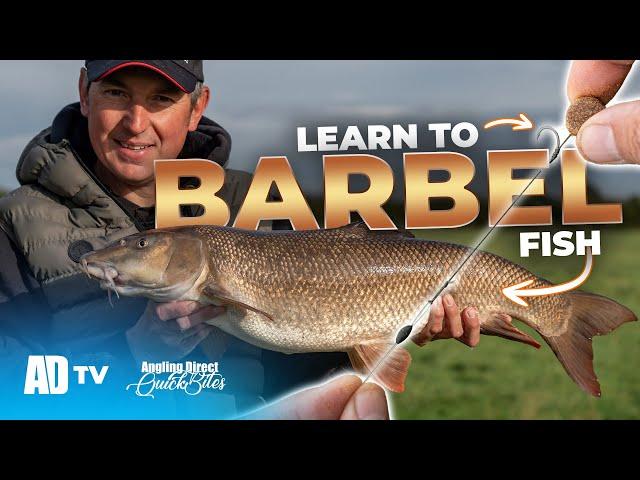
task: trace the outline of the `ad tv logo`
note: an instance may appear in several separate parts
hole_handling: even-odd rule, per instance
[[[67,393],[70,381],[68,360],[62,356],[44,355],[30,355],[28,359],[24,388],[24,394],[32,395],[36,393],[41,394],[61,395]],[[102,384],[109,368],[108,366],[102,366],[99,372],[96,366],[75,365],[72,370],[77,373],[77,384],[84,385],[86,382],[86,373],[88,371],[94,384],[98,385]],[[72,377],[72,381],[76,379]]]

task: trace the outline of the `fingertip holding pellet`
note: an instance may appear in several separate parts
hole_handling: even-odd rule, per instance
[[[567,110],[566,119],[566,126],[571,135],[576,135],[584,123],[595,114],[605,109],[605,106],[598,98],[586,96],[588,97],[580,97],[573,102]]]

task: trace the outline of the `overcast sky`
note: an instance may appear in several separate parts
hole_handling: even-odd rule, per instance
[[[557,61],[205,61],[205,77],[214,94],[206,115],[221,123],[233,136],[233,149],[229,166],[253,171],[260,155],[295,154],[296,127],[338,124],[387,124],[407,122],[447,122],[468,118],[477,124],[499,116],[516,116],[520,112],[526,112],[538,123],[561,124],[566,105],[564,82],[569,62]],[[40,130],[47,127],[57,112],[66,104],[77,101],[77,77],[83,61],[0,61],[0,186],[10,188],[17,187],[14,170],[17,159],[24,146]],[[638,170],[623,174],[612,170],[602,175],[615,183],[617,192],[640,194]],[[636,91],[640,98],[640,85],[637,74],[633,74],[618,97],[629,97]],[[318,180],[306,178],[300,182],[304,185]],[[314,154],[314,160],[321,164],[321,154]],[[508,130],[500,135],[514,135]]]

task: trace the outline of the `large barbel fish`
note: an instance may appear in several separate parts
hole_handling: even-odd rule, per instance
[[[207,304],[228,305],[227,313],[209,322],[225,332],[260,347],[287,353],[341,351],[348,352],[354,368],[362,373],[371,371],[393,344],[397,331],[412,321],[422,305],[432,296],[470,251],[467,247],[448,243],[416,239],[406,231],[370,231],[364,223],[357,223],[342,228],[308,231],[252,231],[216,226],[199,226],[154,230],[130,236],[101,250],[83,256],[82,265],[86,272],[101,281],[102,287],[126,296],[143,296],[157,301],[192,300]],[[514,317],[535,329],[552,349],[571,378],[584,390],[595,396],[600,396],[600,387],[593,369],[592,336],[605,334],[637,317],[629,309],[606,297],[580,291],[530,298],[528,307],[517,305],[502,294],[504,288],[533,278],[530,288],[549,286],[549,282],[532,274],[524,268],[496,255],[479,251],[469,261],[448,290],[459,306],[477,306],[480,318],[481,333],[499,336],[538,347],[538,342],[511,324]],[[410,360],[409,354],[402,346],[395,348],[375,372],[377,380],[392,391],[402,391]]]

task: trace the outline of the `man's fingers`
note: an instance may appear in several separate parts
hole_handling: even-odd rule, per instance
[[[460,312],[453,298],[450,294],[445,294],[443,300],[446,322],[448,331],[453,338],[460,338],[463,334],[462,322],[461,319]]]
[[[222,314],[225,310],[225,307],[209,305],[199,309],[190,315],[177,318],[176,320],[181,329],[182,330],[186,330]]]
[[[193,345],[195,347],[200,341],[208,336],[215,328],[213,326],[205,324],[201,324],[196,326],[190,330],[181,338],[180,342],[185,346]]]
[[[640,102],[628,102],[609,107],[590,118],[581,128],[577,137],[576,144],[583,157],[592,162],[604,164],[640,163]],[[604,104],[610,101],[617,92],[627,76],[633,64],[633,60],[574,61],[572,64],[567,81],[567,92],[572,102],[579,97],[592,96],[599,98]]]
[[[188,335],[184,336],[179,342],[180,347],[182,350],[182,356],[187,355],[193,351],[215,328],[212,325],[201,324],[196,326],[188,332]]]
[[[210,334],[215,330],[215,327],[211,325],[201,324],[194,327],[194,335],[190,338],[196,340],[196,345],[206,338]]]
[[[165,321],[187,316],[204,307],[203,305],[195,301],[173,301],[169,302],[156,304],[156,313],[159,319]]]
[[[378,385],[374,383],[365,383],[355,392],[349,400],[340,418],[342,420],[389,420],[389,410],[386,395],[383,389]]]
[[[591,96],[598,98],[606,105],[615,95],[618,91],[629,72],[634,60],[598,60],[596,61],[575,61],[572,63],[567,81],[567,93],[571,102],[575,101],[578,97]]]
[[[592,162],[604,164],[616,164],[625,163],[636,164],[640,163],[640,101],[632,101],[618,104],[607,108],[592,117],[583,125],[578,133],[576,144],[583,157]]]
[[[326,384],[299,392],[250,414],[242,419],[265,419],[330,420],[335,420],[340,418],[348,402],[358,388],[362,385],[362,380],[356,375],[345,375],[334,379]]]
[[[412,339],[418,346],[422,346],[431,340],[452,338],[453,337],[471,347],[475,347],[479,343],[480,331],[479,318],[477,309],[470,307],[467,308],[461,313],[454,300],[450,294],[446,294],[443,298],[438,298],[434,303],[432,307],[428,323],[424,328],[413,336]]]
[[[441,333],[444,327],[444,320],[445,312],[443,307],[442,298],[438,297],[434,302],[431,309],[429,321],[427,325],[428,333],[430,337],[436,336]]]
[[[473,348],[478,345],[480,338],[480,328],[478,312],[474,307],[468,307],[463,310],[461,317],[462,319],[464,333],[459,340],[463,343]]]
[[[441,299],[438,297],[432,305],[429,315],[428,320],[415,335],[411,337],[412,341],[419,346],[423,346],[431,340],[436,335],[442,332],[444,320],[444,310]],[[417,325],[424,324],[421,320]]]

